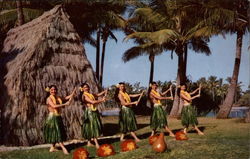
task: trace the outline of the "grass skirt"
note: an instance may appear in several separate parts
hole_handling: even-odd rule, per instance
[[[181,118],[182,124],[183,126],[188,127],[190,125],[195,126],[193,125],[198,125],[198,121],[196,115],[197,117],[197,112],[195,108],[191,105],[187,105],[189,106],[184,106],[181,114]]]
[[[119,114],[119,121],[120,131],[123,133],[132,132],[137,130],[137,124],[136,120],[135,115],[131,108],[124,106],[123,105]]]
[[[60,115],[57,115],[53,113],[50,113],[46,120],[44,124],[43,132],[44,136],[44,139],[46,143],[55,143],[62,142],[66,140],[66,134],[63,123],[62,118]]]
[[[168,125],[167,120],[167,113],[163,110],[162,105],[157,104],[159,105],[154,105],[153,113],[152,113],[150,121],[150,125],[151,129],[156,130],[158,128],[166,128],[164,127]]]
[[[102,125],[99,113],[98,111],[91,111],[90,109],[86,109],[84,112],[83,123],[82,132],[83,138],[90,140],[92,138],[96,138],[100,136],[102,132]]]

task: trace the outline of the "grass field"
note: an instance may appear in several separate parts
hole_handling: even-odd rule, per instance
[[[190,130],[188,134],[189,140],[185,141],[177,141],[166,134],[165,138],[168,148],[167,152],[161,153],[157,153],[153,152],[151,147],[148,143],[148,138],[150,134],[150,129],[148,125],[149,121],[149,117],[138,117],[138,124],[139,130],[136,132],[142,141],[138,143],[138,149],[130,152],[120,152],[120,145],[119,138],[105,139],[100,140],[100,144],[108,143],[114,145],[116,153],[114,156],[106,157],[109,159],[177,159],[244,159],[250,159],[250,124],[244,123],[242,119],[233,119],[219,120],[212,118],[199,118],[199,127],[205,134],[205,136],[198,136],[195,131]],[[48,148],[44,148],[28,150],[20,150],[0,152],[0,159],[72,159],[74,150],[80,147],[86,148],[90,154],[90,158],[98,158],[96,155],[96,149],[93,147],[86,147],[85,143],[81,143],[77,144],[71,144],[66,146],[70,151],[70,155],[64,155],[61,151],[57,152],[49,153]],[[104,130],[104,136],[110,136],[119,134],[117,122],[117,117],[103,117]],[[182,128],[180,120],[173,119],[169,119],[169,127],[176,132]],[[126,138],[130,138],[129,134]]]

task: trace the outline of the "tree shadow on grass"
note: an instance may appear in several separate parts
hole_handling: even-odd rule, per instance
[[[150,137],[151,135],[151,131],[146,133],[145,133],[138,136],[140,139],[145,139]],[[159,135],[161,132],[164,132],[164,136],[169,136],[169,133],[164,130],[166,129],[161,128],[163,129],[159,129],[154,133]],[[172,131],[174,134],[179,131],[184,130],[182,129],[173,129]]]
[[[205,126],[199,126],[201,127],[198,127],[203,133],[206,128]],[[197,131],[193,129],[191,130],[189,130],[188,133],[197,133]]]
[[[117,124],[111,123],[107,123],[103,125],[103,135],[106,136],[112,136],[118,134],[120,134],[120,129],[118,123]],[[137,124],[137,126],[138,130],[148,126],[148,124]]]
[[[86,142],[82,143],[75,143],[64,146],[66,147],[68,151],[71,151],[78,148],[83,147],[86,145]]]
[[[238,123],[246,123],[245,120],[245,118],[238,118],[233,122]]]

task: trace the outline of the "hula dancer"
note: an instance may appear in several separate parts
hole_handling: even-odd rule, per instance
[[[52,145],[49,151],[51,152],[58,151],[58,150],[55,145],[58,143],[62,149],[64,154],[69,154],[63,143],[64,140],[65,142],[66,137],[66,133],[64,127],[61,115],[61,108],[70,104],[70,100],[71,101],[74,94],[75,90],[73,91],[71,95],[65,97],[64,99],[69,101],[63,104],[62,100],[61,98],[57,96],[57,87],[54,85],[52,85],[46,88],[47,94],[46,103],[48,107],[49,113],[44,125],[44,129],[43,134],[44,132],[44,138],[46,143],[52,143]]]
[[[137,129],[137,124],[136,120],[135,115],[131,108],[133,104],[137,105],[139,101],[133,102],[132,103],[130,97],[138,97],[143,94],[138,94],[130,95],[126,92],[125,85],[126,84],[122,82],[118,84],[116,89],[115,96],[114,96],[117,103],[118,103],[121,105],[121,109],[119,115],[119,124],[121,133],[120,141],[123,141],[124,139],[124,135],[128,132],[130,132],[131,136],[135,139],[136,142],[139,142],[140,140],[136,135],[134,131],[138,130]]]
[[[195,108],[191,105],[192,100],[198,97],[200,97],[200,93],[199,94],[192,97],[192,95],[196,93],[198,91],[200,92],[201,86],[194,91],[190,93],[189,94],[186,90],[186,85],[184,84],[182,84],[179,89],[178,91],[179,91],[180,98],[182,99],[184,104],[183,103],[183,108],[181,114],[182,125],[184,126],[184,133],[187,133],[187,127],[188,129],[189,125],[192,125],[194,129],[198,132],[199,135],[204,135],[204,133],[200,131],[198,127],[197,128],[198,123],[197,116],[196,118],[197,113]]]
[[[89,86],[87,83],[83,83],[80,88],[81,91],[80,96],[84,104],[86,104],[86,108],[84,112],[83,119],[83,125],[82,132],[83,138],[88,139],[87,146],[93,146],[93,144],[91,144],[91,139],[93,139],[95,143],[95,145],[97,149],[99,148],[99,144],[97,138],[98,137],[101,135],[102,131],[102,125],[99,113],[97,108],[97,104],[104,102],[106,100],[105,97],[107,93],[107,90],[104,91],[98,94],[92,94],[91,95]],[[95,99],[101,96],[102,96],[105,95],[104,97],[98,100]]]
[[[150,85],[148,92],[148,96],[150,100],[153,105],[154,106],[152,115],[151,116],[150,122],[150,126],[152,130],[151,136],[153,136],[154,135],[157,128],[163,128],[168,132],[171,137],[175,137],[174,133],[168,128],[167,118],[167,114],[163,108],[162,109],[162,104],[160,100],[169,99],[173,100],[172,94],[171,90],[172,86],[166,91],[162,93],[159,93],[157,90],[158,85],[157,84],[156,82],[152,82]],[[169,97],[162,97],[165,95],[170,91],[171,92],[171,96]]]

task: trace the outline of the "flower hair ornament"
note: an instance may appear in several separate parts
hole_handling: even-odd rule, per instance
[[[116,88],[119,88],[120,86],[120,84],[116,84]]]
[[[46,92],[50,92],[50,88],[48,87],[46,87],[45,90]]]
[[[83,92],[83,88],[81,87],[79,87],[79,89],[82,93]]]
[[[152,84],[150,82],[149,87],[152,87]]]

